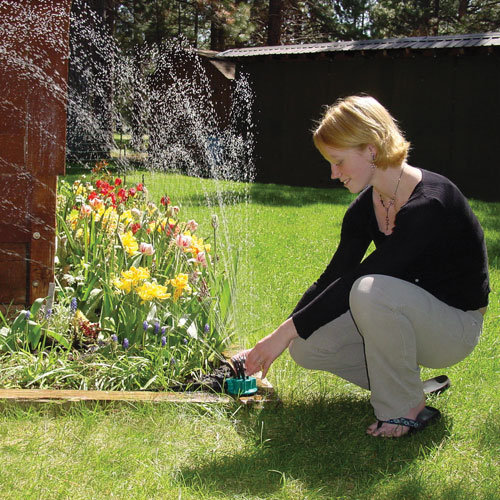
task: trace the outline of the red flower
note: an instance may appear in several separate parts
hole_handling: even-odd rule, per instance
[[[169,196],[163,196],[160,201],[163,206],[168,206],[171,202]]]
[[[131,225],[131,230],[133,235],[134,233],[134,236],[141,227],[141,224],[139,223],[135,223]]]
[[[116,178],[115,181],[115,186],[118,186],[122,184],[122,180],[120,178]]]
[[[126,190],[122,188],[120,188],[117,194],[121,201],[124,202],[125,202],[128,196]]]
[[[137,191],[143,191],[143,185],[144,184],[141,183],[137,184],[136,189],[137,187]]]
[[[129,196],[130,196],[134,197],[136,193],[136,189],[132,187],[132,188],[129,189]]]
[[[88,196],[88,200],[90,201],[98,197],[97,193],[95,191],[92,191]]]
[[[114,188],[107,182],[102,180],[98,180],[96,183],[97,188],[99,189],[101,194],[106,195],[108,195],[110,191],[112,191]]]

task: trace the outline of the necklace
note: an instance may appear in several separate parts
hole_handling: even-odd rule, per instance
[[[395,190],[392,197],[391,197],[387,203],[388,204],[385,204],[381,194],[379,192],[379,196],[382,207],[385,209],[386,213],[385,221],[386,223],[386,227],[385,225],[386,233],[389,229],[389,212],[390,208],[394,206],[396,200],[396,196],[400,183],[405,167],[405,165],[403,165],[401,172],[399,176]]]

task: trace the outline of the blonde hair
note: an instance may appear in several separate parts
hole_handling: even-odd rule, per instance
[[[410,146],[409,142],[405,139],[395,120],[386,109],[374,97],[357,95],[337,100],[332,106],[328,107],[322,119],[313,134],[313,142],[320,152],[323,145],[338,149],[355,148],[363,148],[370,144],[376,147],[374,162],[377,167],[384,169],[390,166],[396,166],[402,164],[406,160]]]

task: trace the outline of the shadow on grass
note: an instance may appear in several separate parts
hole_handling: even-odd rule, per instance
[[[241,434],[247,439],[251,428],[254,441],[244,449],[226,457],[215,456],[213,460],[196,466],[189,466],[180,471],[184,484],[195,488],[204,484],[223,484],[225,493],[264,498],[282,488],[286,481],[299,481],[302,487],[319,494],[321,498],[330,498],[351,490],[359,495],[366,492],[380,481],[386,481],[389,474],[404,477],[405,471],[417,457],[422,457],[423,450],[439,447],[447,435],[445,418],[424,431],[401,439],[377,439],[365,434],[365,429],[373,420],[371,407],[367,401],[344,397],[337,397],[329,400],[323,399],[266,409],[258,413],[250,410],[240,417]]]
[[[346,209],[354,197],[346,191],[339,188],[324,189],[270,184],[251,184],[249,191],[249,200],[252,204],[270,206],[293,206],[298,207],[315,204],[345,205]],[[217,205],[221,201],[225,204],[243,203],[247,201],[244,190],[236,188],[234,189],[224,187],[223,189],[191,194],[185,196],[181,195],[182,201],[190,205],[195,206]]]

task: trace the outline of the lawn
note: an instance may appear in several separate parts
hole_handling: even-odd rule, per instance
[[[364,435],[364,429],[373,419],[368,393],[329,374],[306,371],[296,366],[286,352],[271,368],[269,376],[283,404],[253,411],[235,406],[118,404],[22,405],[0,403],[0,459],[2,466],[0,497],[7,499],[109,499],[463,499],[497,499],[500,489],[499,456],[498,339],[500,308],[498,299],[500,240],[500,203],[471,202],[484,227],[489,251],[492,292],[482,340],[469,358],[446,371],[453,383],[451,390],[429,400],[442,411],[442,420],[424,432],[398,440],[377,439]],[[177,176],[145,173],[134,176],[135,183],[144,175],[145,186],[157,197],[167,193],[190,216],[208,225],[212,214],[217,212],[225,230],[224,244],[240,252],[237,305],[237,343],[248,347],[286,318],[305,289],[322,272],[338,242],[340,222],[351,197],[346,191],[254,184],[220,183]],[[438,375],[439,371],[423,370],[425,376]]]

